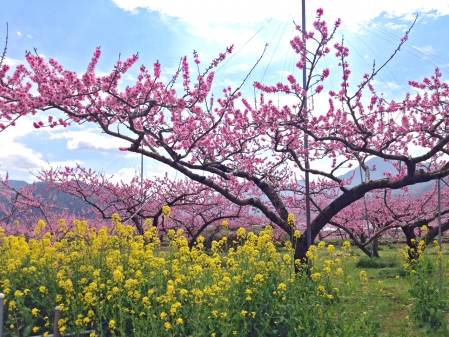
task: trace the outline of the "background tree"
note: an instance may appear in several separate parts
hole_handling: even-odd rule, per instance
[[[167,176],[160,178],[155,177],[141,180],[138,176],[133,177],[130,182],[112,182],[110,176],[79,166],[61,169],[55,168],[42,169],[37,177],[46,183],[47,189],[55,190],[67,193],[82,200],[96,211],[99,217],[106,219],[112,219],[113,214],[118,214],[124,223],[131,222],[141,235],[144,230],[143,225],[147,219],[157,228],[162,236],[170,229],[183,229],[190,241],[190,245],[193,245],[198,236],[207,233],[207,242],[220,230],[223,220],[233,227],[247,227],[252,223],[267,223],[261,216],[257,216],[253,210],[236,205],[206,186],[187,179],[170,180]],[[170,210],[168,215],[165,209],[166,205]]]
[[[102,218],[98,218],[96,213],[90,208],[81,209],[77,212],[72,207],[75,200],[65,199],[63,203],[59,200],[62,195],[57,191],[45,191],[46,185],[35,183],[19,187],[15,187],[10,184],[8,174],[3,179],[0,175],[0,226],[9,234],[17,235],[22,234],[28,237],[32,237],[35,228],[39,221],[43,220],[45,224],[45,229],[41,232],[50,232],[54,234],[58,234],[58,224],[62,218],[68,229],[70,229],[74,220],[79,219],[81,220],[88,219],[91,226],[97,228],[104,226],[110,227],[110,222],[105,222]]]
[[[431,189],[426,192],[412,191],[408,187],[401,190],[376,190],[366,195],[367,215],[365,211],[364,199],[360,199],[340,212],[331,220],[330,224],[344,231],[363,252],[369,256],[379,257],[378,250],[378,239],[389,232],[399,230],[404,234],[407,246],[417,252],[417,235],[422,236],[426,245],[431,244],[438,234],[438,227],[436,223],[438,216],[438,204],[437,183],[434,183]],[[449,229],[449,207],[447,195],[449,190],[445,184],[441,191],[441,220],[443,233]],[[428,230],[420,230],[424,225]],[[367,239],[362,241],[362,236]],[[373,245],[371,253],[370,245]],[[366,214],[369,218],[367,223]]]

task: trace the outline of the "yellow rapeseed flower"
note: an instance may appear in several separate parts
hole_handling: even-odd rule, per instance
[[[237,230],[236,235],[237,239],[245,239],[246,237],[246,232],[245,228],[241,227]]]
[[[230,226],[227,225],[229,224],[227,220],[223,220],[221,224],[221,227],[225,229],[226,229]]]
[[[290,227],[293,227],[294,226],[295,218],[294,214],[293,213],[289,213],[288,215],[287,222]]]
[[[46,226],[46,225],[45,221],[41,219],[42,220],[39,220],[34,230],[34,234],[37,235],[41,235],[44,230]]]
[[[172,217],[171,216],[171,208],[167,205],[166,205],[162,207],[162,213],[163,217],[168,218]]]
[[[11,311],[18,308],[17,307],[16,301],[12,300],[10,300],[8,306],[9,306],[9,310]]]
[[[284,283],[280,283],[277,288],[277,289],[281,291],[285,291],[287,288],[286,284]]]
[[[299,239],[301,235],[300,230],[295,230],[293,236],[293,237],[297,239],[298,237]]]
[[[362,272],[361,270],[359,274],[360,282],[363,283],[367,283],[368,281],[368,279],[366,271],[362,270]]]
[[[114,329],[116,328],[116,324],[115,320],[110,320],[108,324],[109,329]]]
[[[318,280],[321,276],[322,275],[318,272],[311,274],[311,277],[313,281],[314,281]]]

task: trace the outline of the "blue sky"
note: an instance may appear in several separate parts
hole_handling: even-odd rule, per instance
[[[36,48],[39,54],[55,58],[67,68],[83,73],[96,47],[101,46],[102,54],[97,72],[109,72],[120,54],[124,58],[139,51],[139,63],[151,67],[157,59],[162,65],[163,75],[169,79],[183,55],[191,56],[193,50],[197,50],[204,66],[231,44],[235,45],[233,58],[217,71],[215,86],[216,91],[227,85],[236,87],[259,57],[265,44],[270,43],[266,55],[243,89],[244,96],[253,97],[252,83],[258,80],[270,85],[286,78],[286,74],[292,72],[294,63],[289,45],[293,30],[292,21],[300,22],[301,1],[281,0],[268,2],[249,0],[207,1],[195,0],[185,1],[107,0],[49,1],[0,0],[0,42],[6,34],[6,21],[9,25],[8,64],[15,65],[24,61],[24,51]],[[449,1],[407,1],[406,5],[398,1],[315,0],[306,2],[309,28],[317,7],[324,7],[324,18],[330,23],[341,17],[342,24],[335,42],[341,41],[342,35],[351,51],[350,64],[354,73],[353,83],[359,82],[360,75],[371,70],[373,59],[378,65],[387,59],[417,13],[419,18],[402,50],[381,73],[374,85],[389,98],[400,99],[409,88],[406,82],[410,79],[421,79],[432,74],[436,65],[442,70],[444,79],[449,79],[449,7]],[[10,178],[31,181],[35,178],[30,172],[36,172],[42,165],[72,166],[79,162],[88,167],[115,175],[115,179],[127,179],[139,169],[140,158],[136,155],[119,152],[118,147],[127,145],[99,133],[94,125],[72,126],[66,129],[33,129],[32,122],[38,117],[26,117],[17,126],[0,133],[0,176],[9,171]],[[163,175],[167,169],[159,164],[146,159],[144,168],[146,176]],[[336,87],[339,82],[337,73],[325,86],[326,91]],[[335,69],[335,58],[330,56],[322,66]],[[131,83],[135,73],[133,69],[123,84]],[[320,110],[324,103],[317,102],[316,108]]]

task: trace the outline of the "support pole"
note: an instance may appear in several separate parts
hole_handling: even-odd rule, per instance
[[[443,275],[442,264],[442,238],[441,217],[441,202],[440,183],[440,179],[438,179],[438,235],[439,255],[439,284],[440,296],[442,296],[442,279]]]
[[[0,293],[0,337],[2,337],[3,320],[4,306],[4,301],[5,295],[2,293]]]
[[[61,334],[59,330],[59,321],[62,317],[62,314],[59,306],[56,306],[55,310],[54,325],[54,330],[53,337],[61,337]]]
[[[365,214],[366,224],[368,232],[368,240],[371,240],[371,232],[369,224],[368,212],[367,208],[366,197],[364,194],[363,198],[364,202]],[[366,184],[369,180],[369,169],[365,166],[366,167],[365,172],[365,182]],[[359,167],[361,182],[362,183],[363,183],[362,170],[361,163],[360,161]],[[370,249],[371,257],[373,257],[373,242],[371,242],[370,245]]]
[[[141,202],[143,206],[144,201],[143,184],[143,152],[141,155]],[[141,228],[143,232],[143,216],[141,216],[140,218]],[[143,148],[143,145],[142,146]]]
[[[308,171],[310,167],[308,153],[308,136],[306,132],[304,135],[305,165],[306,170],[305,175],[306,199],[306,213],[307,235],[307,250],[311,246],[312,242],[311,224],[310,203],[310,190],[309,173]],[[303,99],[304,99],[303,107],[306,113],[306,119],[308,114],[307,99],[307,62],[305,62],[303,66],[303,90],[306,90],[306,94]],[[306,23],[305,0],[302,0],[302,28],[304,48],[306,48],[306,42],[304,36],[306,32]],[[307,273],[310,277],[310,270],[312,266],[312,262],[309,258],[308,265]]]

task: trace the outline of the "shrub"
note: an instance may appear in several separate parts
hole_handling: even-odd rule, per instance
[[[371,258],[366,256],[362,256],[356,263],[356,268],[369,269],[370,269],[393,268],[399,266],[399,262],[394,258],[382,258],[384,259],[373,257]]]
[[[449,309],[448,293],[449,283],[446,277],[440,277],[439,270],[439,263],[442,263],[442,254],[440,251],[437,258],[432,258],[426,253],[421,254],[418,260],[411,263],[406,263],[408,278],[410,285],[410,294],[412,297],[413,303],[411,307],[410,316],[413,319],[417,326],[422,328],[427,333],[437,332],[442,336],[449,336],[449,330],[444,315]]]

